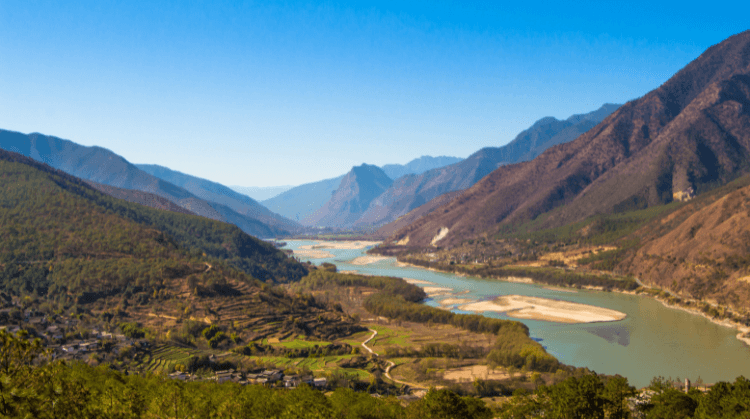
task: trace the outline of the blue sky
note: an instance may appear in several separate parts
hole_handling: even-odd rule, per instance
[[[154,163],[230,185],[257,186],[294,185],[336,176],[363,162],[372,164],[403,163],[422,155],[467,156],[483,147],[504,145],[540,117],[562,118],[596,109],[604,103],[622,103],[639,97],[655,88],[713,44],[750,27],[746,2],[711,4],[644,2],[550,2],[503,4],[496,2],[325,2],[144,2],[128,1],[60,2],[0,0],[0,128],[53,135],[87,145],[103,145],[134,163]]]

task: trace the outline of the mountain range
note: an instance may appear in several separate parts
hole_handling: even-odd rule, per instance
[[[257,201],[261,201],[273,198],[274,197],[293,188],[293,185],[265,187],[252,187],[238,186],[234,185],[228,187],[237,192],[249,196]]]
[[[274,197],[262,201],[261,203],[271,210],[286,217],[300,222],[304,224],[315,219],[312,215],[323,207],[331,198],[340,185],[346,175],[301,185],[290,189]],[[403,165],[397,164],[387,164],[380,168],[391,180],[407,174],[419,174],[432,169],[441,167],[463,160],[456,157],[441,156],[437,157],[427,156],[422,156]]]
[[[448,192],[467,189],[500,166],[526,160],[533,158],[544,150],[554,145],[570,141],[588,130],[620,106],[607,103],[597,110],[587,114],[573,116],[563,121],[550,117],[542,118],[505,146],[483,148],[460,162],[447,166],[430,170],[418,175],[409,175],[396,179],[388,189],[371,202],[370,206],[354,224],[361,226],[369,225],[379,226],[395,220],[412,210]]]
[[[197,196],[186,189],[145,172],[112,151],[99,147],[88,147],[77,144],[71,141],[35,133],[25,134],[0,129],[0,148],[18,153],[44,163],[77,177],[108,186],[150,193],[164,198],[194,214],[220,221],[229,222],[237,225],[247,233],[259,237],[270,237],[295,232],[301,227],[296,224],[270,212],[250,199],[225,188],[219,188],[208,181],[200,182],[195,178],[183,178],[185,185],[211,199],[218,199],[219,202],[210,201]],[[119,195],[124,198],[132,198],[141,203],[155,202],[153,199],[144,199],[131,193]],[[221,197],[221,192],[232,193],[226,198]],[[231,208],[230,205],[243,211],[239,213]]]
[[[408,241],[410,246],[430,247],[439,231],[447,232],[436,245],[451,247],[469,238],[494,234],[502,225],[512,225],[534,220],[537,229],[561,226],[596,214],[619,212],[650,207],[685,199],[730,181],[749,170],[750,136],[750,31],[733,36],[710,48],[658,88],[618,109],[593,128],[573,141],[552,147],[531,161],[502,166],[450,202],[393,234],[388,242]]]
[[[388,164],[381,167],[388,177],[394,180],[398,179],[400,177],[411,174],[420,174],[429,170],[450,165],[459,162],[464,159],[455,157],[443,156],[431,157],[433,156],[422,156],[403,165],[397,164]]]
[[[161,166],[155,165],[137,164],[136,167],[151,175],[178,186],[188,191],[199,198],[218,205],[214,205],[218,212],[228,221],[239,226],[244,222],[243,217],[237,217],[237,214],[278,229],[291,232],[299,230],[300,226],[294,222],[270,211],[265,207],[246,195],[237,192],[221,184],[186,174]]]
[[[383,170],[376,166],[363,164],[352,169],[341,181],[338,187],[333,193],[330,199],[319,209],[302,221],[303,224],[324,227],[349,228],[358,220],[373,200],[389,187],[393,181]]]

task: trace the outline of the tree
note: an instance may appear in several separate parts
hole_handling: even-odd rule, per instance
[[[597,375],[593,374],[588,374],[580,378],[572,377],[552,387],[542,387],[541,395],[546,396],[549,400],[549,411],[550,417],[556,418],[567,419],[577,418],[584,419],[604,419],[604,408],[606,401],[602,396],[603,392],[603,384]]]
[[[606,401],[606,405],[605,409],[610,419],[624,419],[629,418],[630,414],[627,404],[627,399],[635,395],[636,391],[634,387],[630,386],[626,378],[616,375],[608,380],[604,388],[603,396]]]
[[[422,419],[453,419],[476,418],[492,418],[492,412],[481,400],[468,397],[461,397],[451,391],[444,389],[437,390],[431,388],[424,398],[411,404],[407,409],[407,418]]]

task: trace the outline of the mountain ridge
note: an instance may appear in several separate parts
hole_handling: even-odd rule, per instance
[[[552,147],[531,161],[501,167],[451,202],[393,235],[389,240],[393,242],[410,237],[410,244],[427,247],[440,229],[446,228],[450,231],[438,245],[453,246],[467,238],[492,233],[499,225],[527,221],[546,213],[538,228],[558,226],[599,213],[641,208],[667,203],[718,184],[723,184],[747,171],[750,138],[750,31],[746,31],[711,47],[658,88],[616,110],[595,127],[571,142]]]
[[[338,187],[333,193],[329,201],[324,204],[320,209],[304,220],[303,224],[312,225],[320,227],[350,227],[368,207],[372,201],[386,189],[393,181],[382,169],[373,165],[363,164],[355,167],[343,177]]]
[[[235,191],[224,185],[158,165],[148,164],[135,164],[136,167],[154,176],[185,189],[199,198],[211,202],[216,203],[229,208],[236,213],[250,217],[264,224],[289,231],[299,230],[301,226],[294,222],[272,212],[261,204],[248,196]],[[237,218],[234,214],[219,207],[215,208],[227,219]]]
[[[598,109],[587,114],[576,114],[562,121],[552,117],[546,117],[537,121],[529,128],[518,134],[516,138],[503,147],[484,147],[460,162],[444,167],[427,171],[419,175],[404,176],[394,181],[393,185],[374,201],[356,224],[380,226],[391,222],[435,198],[448,192],[467,189],[500,166],[535,157],[539,153],[554,145],[570,141],[594,126],[596,122],[616,109],[621,105],[605,104]]]
[[[229,217],[241,223],[249,234],[264,237],[270,237],[282,234],[289,234],[288,230],[268,225],[233,212],[228,207],[210,203],[197,197],[184,189],[144,172],[122,157],[107,149],[96,146],[90,147],[80,145],[72,141],[37,133],[27,134],[0,129],[0,147],[40,161],[74,176],[102,184],[125,189],[137,190],[154,194],[167,199],[195,214],[219,221],[226,221]]]

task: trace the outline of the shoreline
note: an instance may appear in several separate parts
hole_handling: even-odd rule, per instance
[[[727,319],[717,319],[709,316],[696,308],[686,307],[679,304],[671,304],[664,299],[657,296],[646,293],[638,293],[634,291],[629,291],[612,289],[606,292],[615,292],[623,294],[652,298],[666,307],[677,309],[696,315],[702,316],[711,322],[718,325],[734,329],[738,332],[735,337],[744,344],[750,347],[750,335],[744,336],[750,333],[750,327],[741,324]],[[483,279],[492,279],[504,282],[519,283],[527,283],[536,285],[545,288],[550,285],[538,282],[534,282],[532,278],[526,278],[522,281],[515,277],[509,277],[499,278],[493,277],[487,278],[479,277]],[[455,274],[451,272],[445,271],[430,267],[424,267],[396,260],[397,266],[409,267],[428,270],[441,273]],[[602,287],[593,287],[581,286],[582,289],[597,291],[603,291]],[[566,287],[564,288],[577,289],[576,287]],[[465,277],[467,275],[457,275]],[[559,290],[565,292],[567,291]]]
[[[721,319],[721,320],[711,317],[699,310],[691,307],[683,306],[679,304],[671,304],[666,300],[657,296],[651,296],[665,307],[676,309],[687,312],[691,314],[702,316],[713,323],[718,325],[735,329],[738,331],[736,338],[750,347],[750,328],[741,324],[728,319]],[[643,294],[635,294],[639,296]],[[749,334],[748,336],[744,336],[745,334]]]

